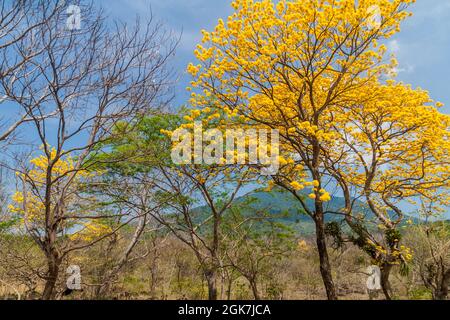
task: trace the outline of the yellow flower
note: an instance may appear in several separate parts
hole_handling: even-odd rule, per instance
[[[112,232],[111,227],[101,223],[94,221],[87,223],[83,223],[80,231],[75,232],[68,237],[73,241],[81,241],[90,242],[103,236],[107,235]]]
[[[326,202],[331,201],[331,197],[329,193],[326,192],[320,196],[320,200],[323,202]]]
[[[305,240],[301,240],[298,242],[297,249],[298,251],[303,252],[307,252],[309,249],[309,247]]]
[[[41,228],[44,226],[45,218],[45,211],[46,207],[42,199],[42,195],[46,189],[46,178],[47,172],[50,168],[49,163],[56,158],[57,153],[55,149],[51,147],[50,152],[50,160],[46,155],[42,155],[30,160],[31,167],[26,176],[20,174],[26,182],[33,186],[33,191],[28,191],[24,193],[20,191],[15,192],[12,197],[12,203],[8,207],[9,211],[22,215],[22,223],[26,222],[34,225],[34,227]],[[75,189],[79,188],[79,184],[85,180],[94,176],[94,173],[84,170],[75,168],[73,157],[68,156],[61,158],[56,161],[51,168],[52,179],[57,179],[61,184],[65,178],[69,177],[68,173],[74,172],[75,177],[71,177],[72,182],[66,191],[67,197],[63,200],[68,203],[75,201]],[[58,192],[54,189],[59,185],[55,182],[50,192]],[[51,210],[55,207],[55,203],[50,202]]]
[[[188,66],[187,70],[189,74],[190,73],[193,77],[194,76],[199,72],[200,68],[200,66],[194,66],[191,62]]]
[[[296,181],[292,181],[290,184],[290,185],[294,190],[298,191],[304,189],[304,186]]]

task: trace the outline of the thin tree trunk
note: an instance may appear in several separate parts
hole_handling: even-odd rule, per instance
[[[450,284],[450,270],[447,270],[447,272],[443,274],[442,280],[438,289],[438,292],[435,294],[436,300],[447,300],[448,296],[448,288]]]
[[[382,290],[385,296],[386,300],[392,300],[392,290],[389,279],[390,273],[392,269],[392,265],[388,263],[386,263],[381,266],[380,271],[381,269],[381,276],[380,283],[381,281]]]
[[[259,294],[258,288],[257,286],[257,282],[256,278],[252,278],[254,279],[249,279],[250,284],[255,301],[256,300],[261,300]]]
[[[320,270],[322,278],[325,288],[328,300],[338,300],[332,276],[328,253],[327,249],[324,222],[322,214],[318,214],[318,216],[316,211],[316,222],[315,220],[316,228],[316,239],[317,247],[319,255],[320,263]]]
[[[209,270],[205,272],[205,277],[207,282],[208,288],[208,299],[211,300],[217,300],[217,275],[216,271],[212,270]]]
[[[124,266],[129,262],[129,258],[132,252],[136,246],[141,236],[144,231],[147,224],[147,215],[145,212],[141,217],[132,237],[117,263],[113,268],[104,275],[102,285],[98,289],[97,294],[97,298],[106,296],[111,286],[112,280],[116,278]]]
[[[158,256],[155,248],[155,256],[152,262],[150,269],[151,278],[150,285],[150,295],[151,299],[156,299],[156,289],[158,281]]]
[[[232,288],[233,284],[233,280],[231,275],[229,275],[227,286],[227,300],[231,300]]]
[[[57,258],[53,257],[50,257],[48,263],[48,272],[46,281],[44,289],[42,296],[42,300],[50,300],[54,299],[56,294],[55,289],[58,276],[59,272],[60,263]]]

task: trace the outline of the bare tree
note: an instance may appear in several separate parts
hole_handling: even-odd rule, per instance
[[[97,285],[96,296],[100,298],[105,297],[113,282],[124,267],[145,258],[157,249],[158,245],[153,243],[152,248],[147,247],[141,253],[135,253],[140,241],[144,235],[155,236],[162,229],[161,225],[154,221],[151,215],[160,209],[161,203],[155,200],[155,191],[152,187],[151,181],[147,180],[148,176],[144,174],[129,176],[119,175],[111,169],[107,177],[101,177],[102,181],[95,185],[95,189],[101,198],[109,200],[106,202],[112,204],[117,209],[111,208],[112,212],[129,212],[128,216],[133,217],[129,224],[132,228],[131,236],[121,240],[116,233],[109,241],[109,251],[115,250],[119,252],[115,255],[114,260],[109,262],[109,267],[101,277],[101,283]],[[124,222],[119,213],[114,225],[119,228]],[[119,240],[125,244],[118,250],[117,249]]]
[[[173,54],[176,43],[170,33],[164,31],[161,24],[154,22],[152,17],[143,23],[138,19],[133,27],[119,22],[112,24],[106,23],[103,13],[90,3],[78,2],[84,22],[80,29],[67,30],[67,14],[60,9],[15,44],[13,52],[17,55],[29,57],[25,63],[13,73],[8,73],[0,79],[1,84],[9,101],[25,112],[37,141],[32,141],[41,145],[45,162],[42,181],[36,182],[27,169],[21,172],[21,186],[24,197],[30,193],[42,203],[41,223],[28,224],[27,230],[45,254],[48,266],[43,299],[55,298],[55,286],[62,261],[70,252],[90,246],[93,242],[81,243],[60,240],[64,226],[105,218],[99,214],[86,215],[76,214],[69,208],[81,198],[80,185],[81,176],[95,164],[90,160],[101,151],[101,145],[115,134],[112,130],[119,121],[130,121],[134,118],[160,109],[169,101],[171,73],[166,66],[168,60]],[[30,56],[29,50],[36,41],[44,45],[41,54]],[[65,171],[57,170],[58,164],[66,159],[72,164]],[[25,216],[29,208],[24,200],[22,204]],[[59,4],[59,1],[43,1],[44,4]]]
[[[216,300],[218,296],[218,287],[219,273],[224,266],[223,255],[221,251],[222,245],[226,238],[223,231],[223,219],[225,214],[231,207],[239,194],[252,179],[251,173],[242,168],[231,169],[227,167],[203,166],[187,166],[175,167],[160,167],[160,178],[155,180],[154,185],[168,201],[163,210],[158,210],[154,216],[156,220],[167,227],[171,233],[190,248],[194,252],[207,283],[209,300]],[[240,176],[233,170],[242,170]]]
[[[226,226],[226,239],[223,244],[224,246],[223,250],[225,257],[225,265],[229,266],[245,278],[248,282],[255,300],[260,300],[264,297],[261,292],[260,284],[263,277],[276,265],[274,262],[279,259],[288,255],[293,250],[293,231],[281,223],[276,222],[278,216],[265,213],[268,208],[261,209],[261,212],[253,213],[252,207],[246,204],[242,204],[231,209],[224,223]]]
[[[18,0],[16,1],[2,1],[0,5],[0,78],[2,85],[0,89],[0,105],[6,108],[11,116],[6,119],[2,119],[0,135],[0,141],[3,142],[12,136],[18,127],[23,124],[33,120],[28,111],[21,108],[15,108],[11,98],[8,94],[21,80],[21,75],[31,61],[44,53],[46,43],[39,38],[34,36],[48,21],[63,13],[65,9],[64,1],[26,0]],[[42,117],[49,116],[43,113]],[[21,94],[25,95],[25,91]]]

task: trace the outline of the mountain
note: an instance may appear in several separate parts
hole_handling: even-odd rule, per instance
[[[308,216],[298,200],[290,193],[279,188],[275,188],[269,192],[262,190],[256,190],[241,197],[236,200],[236,205],[247,203],[244,207],[251,208],[246,210],[259,211],[263,210],[272,216],[276,217],[275,219],[292,227],[300,233],[306,235],[310,235],[314,233],[315,228],[313,220]],[[325,211],[337,212],[345,206],[345,198],[333,196],[331,200],[325,204]],[[370,218],[374,216],[363,202],[356,200],[354,207],[356,212],[366,215]],[[309,210],[313,210],[314,206],[314,200],[310,199],[307,193],[301,194]],[[337,221],[342,221],[342,216],[335,214],[328,214],[324,217],[326,222]]]
[[[279,188],[275,188],[271,191],[255,190],[247,194],[236,199],[235,204],[236,207],[241,207],[244,215],[248,215],[263,211],[274,217],[278,222],[282,222],[298,231],[300,233],[306,235],[313,234],[315,229],[312,219],[307,215],[299,202],[291,193]],[[366,221],[374,221],[373,227],[376,227],[376,218],[365,203],[355,199],[353,210],[355,216],[359,214],[364,215]],[[325,204],[325,211],[338,212],[345,206],[345,201],[343,197],[333,196],[331,200]],[[326,222],[334,221],[339,222],[343,220],[342,216],[338,214],[328,214],[324,217]],[[310,199],[307,193],[300,194],[304,199],[308,208],[313,210],[314,206],[314,200]],[[206,214],[208,213],[208,207],[204,206],[196,209]],[[418,223],[421,219],[411,217],[412,223]]]
[[[284,214],[286,215],[285,219],[292,221],[299,221],[310,220],[298,200],[289,192],[276,188],[269,192],[261,190],[256,190],[236,200],[237,204],[248,202],[250,207],[256,210],[260,210],[264,209],[269,213],[276,215]],[[330,211],[337,212],[346,205],[343,197],[332,197],[332,200],[325,204],[325,210]],[[367,207],[363,202],[356,200],[354,206],[355,212],[366,214],[371,214]],[[307,193],[300,194],[304,199],[309,210],[313,210],[314,206],[314,200],[310,199]],[[338,216],[340,215],[329,214],[325,217],[329,221],[334,221],[342,219]]]

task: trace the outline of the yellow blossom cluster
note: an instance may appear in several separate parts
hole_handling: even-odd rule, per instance
[[[10,211],[19,215],[23,223],[34,228],[45,228],[45,224],[48,219],[47,215],[53,216],[57,215],[72,216],[82,216],[85,214],[77,214],[72,207],[76,200],[75,190],[79,187],[81,183],[87,179],[94,177],[94,173],[81,169],[76,169],[76,164],[74,159],[69,156],[57,159],[57,152],[55,148],[50,148],[49,156],[44,154],[30,160],[31,168],[26,172],[18,172],[17,176],[21,179],[25,192],[18,190],[12,197],[12,202],[8,208]],[[76,219],[64,219],[61,226],[67,232],[71,232],[70,229],[78,229],[82,230],[70,236],[71,240],[77,240],[92,241],[94,238],[110,232],[110,228],[99,222],[86,222],[90,219],[83,220],[81,217]],[[63,209],[55,204],[60,200],[61,188],[65,188],[64,202],[67,207]],[[49,207],[46,207],[44,200],[46,197],[47,185],[51,186],[49,195],[50,201]],[[75,176],[67,188],[66,184],[72,172]]]
[[[82,223],[79,231],[73,233],[69,236],[70,240],[75,241],[80,241],[91,242],[95,240],[111,233],[112,231],[111,227],[105,224],[94,221]]]

